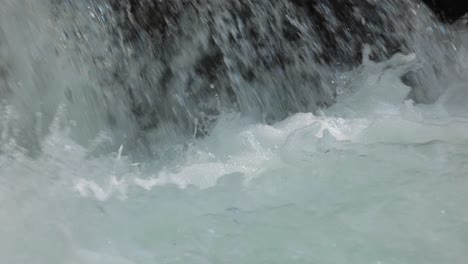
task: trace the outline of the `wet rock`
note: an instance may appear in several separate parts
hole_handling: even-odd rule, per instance
[[[362,59],[361,51],[365,43],[371,47],[373,60],[381,60],[389,57],[396,52],[411,52],[411,34],[415,27],[413,9],[424,9],[411,0],[266,0],[262,1],[244,0],[174,0],[170,1],[150,0],[108,0],[110,5],[109,21],[114,21],[108,28],[106,34],[114,38],[110,48],[118,51],[112,56],[104,54],[114,60],[97,71],[102,85],[112,87],[112,91],[123,91],[120,96],[129,109],[121,112],[136,123],[136,130],[153,130],[164,126],[177,128],[190,135],[205,135],[218,114],[226,110],[236,110],[272,122],[285,118],[292,113],[316,111],[335,102],[334,74],[358,66]],[[116,112],[110,107],[109,112]]]

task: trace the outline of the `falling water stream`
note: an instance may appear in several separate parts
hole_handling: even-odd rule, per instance
[[[289,21],[299,28],[308,46],[292,46],[281,39],[264,37],[264,48],[280,50],[289,56],[306,58],[279,68],[268,67],[253,58],[266,51],[253,51],[248,41],[231,46],[223,34],[234,30],[223,17],[223,2],[212,0],[206,8],[215,14],[199,14],[200,20],[179,19],[183,29],[196,32],[190,39],[176,38],[173,54],[167,58],[158,57],[162,49],[146,53],[145,35],[140,41],[145,48],[123,42],[115,31],[118,15],[97,1],[0,0],[0,263],[19,264],[260,263],[286,263],[425,264],[466,263],[468,255],[468,30],[463,19],[452,25],[438,23],[425,8],[391,10],[391,1],[382,1],[381,8],[391,14],[407,12],[416,14],[408,20],[389,19],[396,29],[408,46],[400,52],[375,57],[368,44],[359,48],[359,64],[347,67],[334,64],[349,53],[328,55],[327,63],[318,63],[314,51],[324,49],[324,44],[314,42],[315,31],[299,18]],[[211,51],[211,45],[224,56],[223,69],[216,78],[199,78],[192,74],[200,56]],[[260,29],[267,24],[268,15],[277,16],[267,1],[248,2]],[[136,89],[133,99],[152,109],[150,114],[133,115],[128,90]],[[207,87],[215,92],[193,94],[185,97],[183,88],[190,78],[194,91]],[[238,73],[248,65],[259,78],[250,83]],[[215,89],[229,84],[238,102],[228,100],[230,90]],[[159,90],[148,89],[168,85],[171,95],[163,96]],[[401,79],[411,71],[416,75],[411,85]],[[165,85],[163,66],[171,69],[171,79]],[[203,23],[211,23],[211,33],[206,31]],[[203,124],[206,129],[201,137],[198,130]],[[151,128],[146,120],[157,120]],[[410,24],[413,31],[403,31]]]

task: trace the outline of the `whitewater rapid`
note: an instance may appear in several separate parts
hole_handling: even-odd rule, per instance
[[[435,103],[426,105],[416,104],[407,97],[411,89],[400,80],[404,74],[421,67],[418,56],[397,54],[388,60],[379,63],[371,61],[365,49],[362,66],[344,75],[336,105],[317,113],[297,113],[280,122],[268,125],[248,116],[230,112],[222,114],[208,136],[166,145],[153,144],[153,156],[130,156],[125,141],[108,153],[113,138],[104,130],[86,147],[75,138],[81,133],[86,134],[91,128],[82,127],[67,114],[67,106],[33,105],[35,94],[30,94],[25,85],[17,84],[20,103],[10,105],[7,99],[0,106],[0,263],[89,264],[204,263],[352,263],[387,264],[400,263],[423,264],[466,263],[468,256],[468,86],[468,32],[463,24],[457,27],[462,43],[454,47],[460,71],[439,78],[445,91]],[[21,134],[21,114],[24,109],[40,112],[38,120],[50,120],[51,125],[41,140],[39,154],[33,155],[10,134]],[[62,67],[48,61],[39,63],[23,70],[24,76]],[[80,80],[58,70],[55,80],[44,80],[59,87]],[[41,57],[38,51],[25,49],[17,53]],[[18,65],[29,65],[28,56],[15,58]],[[40,124],[34,124],[31,132],[41,134]],[[52,90],[45,97],[51,101],[58,95]],[[21,47],[21,39],[14,43]]]
[[[37,158],[28,157],[4,134],[0,159],[0,257],[2,263],[97,263],[101,264],[140,263],[443,263],[464,263],[468,257],[468,211],[466,206],[468,181],[468,82],[460,76],[450,80],[446,94],[433,105],[416,105],[405,98],[408,88],[398,79],[416,59],[413,55],[397,55],[389,61],[378,63],[366,60],[345,85],[359,85],[357,91],[320,115],[307,113],[297,114],[273,125],[260,124],[234,113],[222,116],[209,137],[190,141],[161,150],[160,159],[137,161],[123,155],[124,144],[111,155],[92,155],[93,149],[84,148],[69,138],[70,130],[77,129],[66,121],[60,111],[56,114],[50,133],[43,142],[43,153]],[[13,109],[4,108],[2,118],[5,126]],[[102,135],[96,141],[96,148],[107,139]]]

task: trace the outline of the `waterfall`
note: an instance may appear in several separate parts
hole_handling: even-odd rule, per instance
[[[0,263],[38,263],[51,264],[224,263],[463,263],[468,258],[466,249],[468,126],[468,31],[465,17],[451,24],[440,21],[426,5],[415,0],[0,0]]]

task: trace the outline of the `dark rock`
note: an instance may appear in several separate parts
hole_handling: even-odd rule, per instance
[[[427,16],[425,7],[417,7],[417,0],[258,0],[227,0],[223,1],[205,0],[107,0],[110,4],[109,21],[116,21],[106,34],[115,37],[113,48],[118,50],[111,57],[114,61],[96,72],[103,86],[110,86],[112,90],[124,91],[122,102],[130,109],[121,112],[136,123],[136,130],[146,131],[165,126],[174,127],[188,134],[202,135],[206,133],[218,114],[227,109],[245,112],[271,122],[279,120],[297,112],[314,111],[335,103],[334,73],[351,69],[361,63],[363,45],[368,44],[372,50],[372,59],[379,60],[387,58],[396,52],[411,52],[414,46],[410,45],[416,36],[426,37],[415,25],[415,19],[422,19],[422,23],[431,26],[431,17]],[[422,18],[415,17],[413,10],[420,10]],[[110,112],[114,112],[112,104],[108,104]]]

